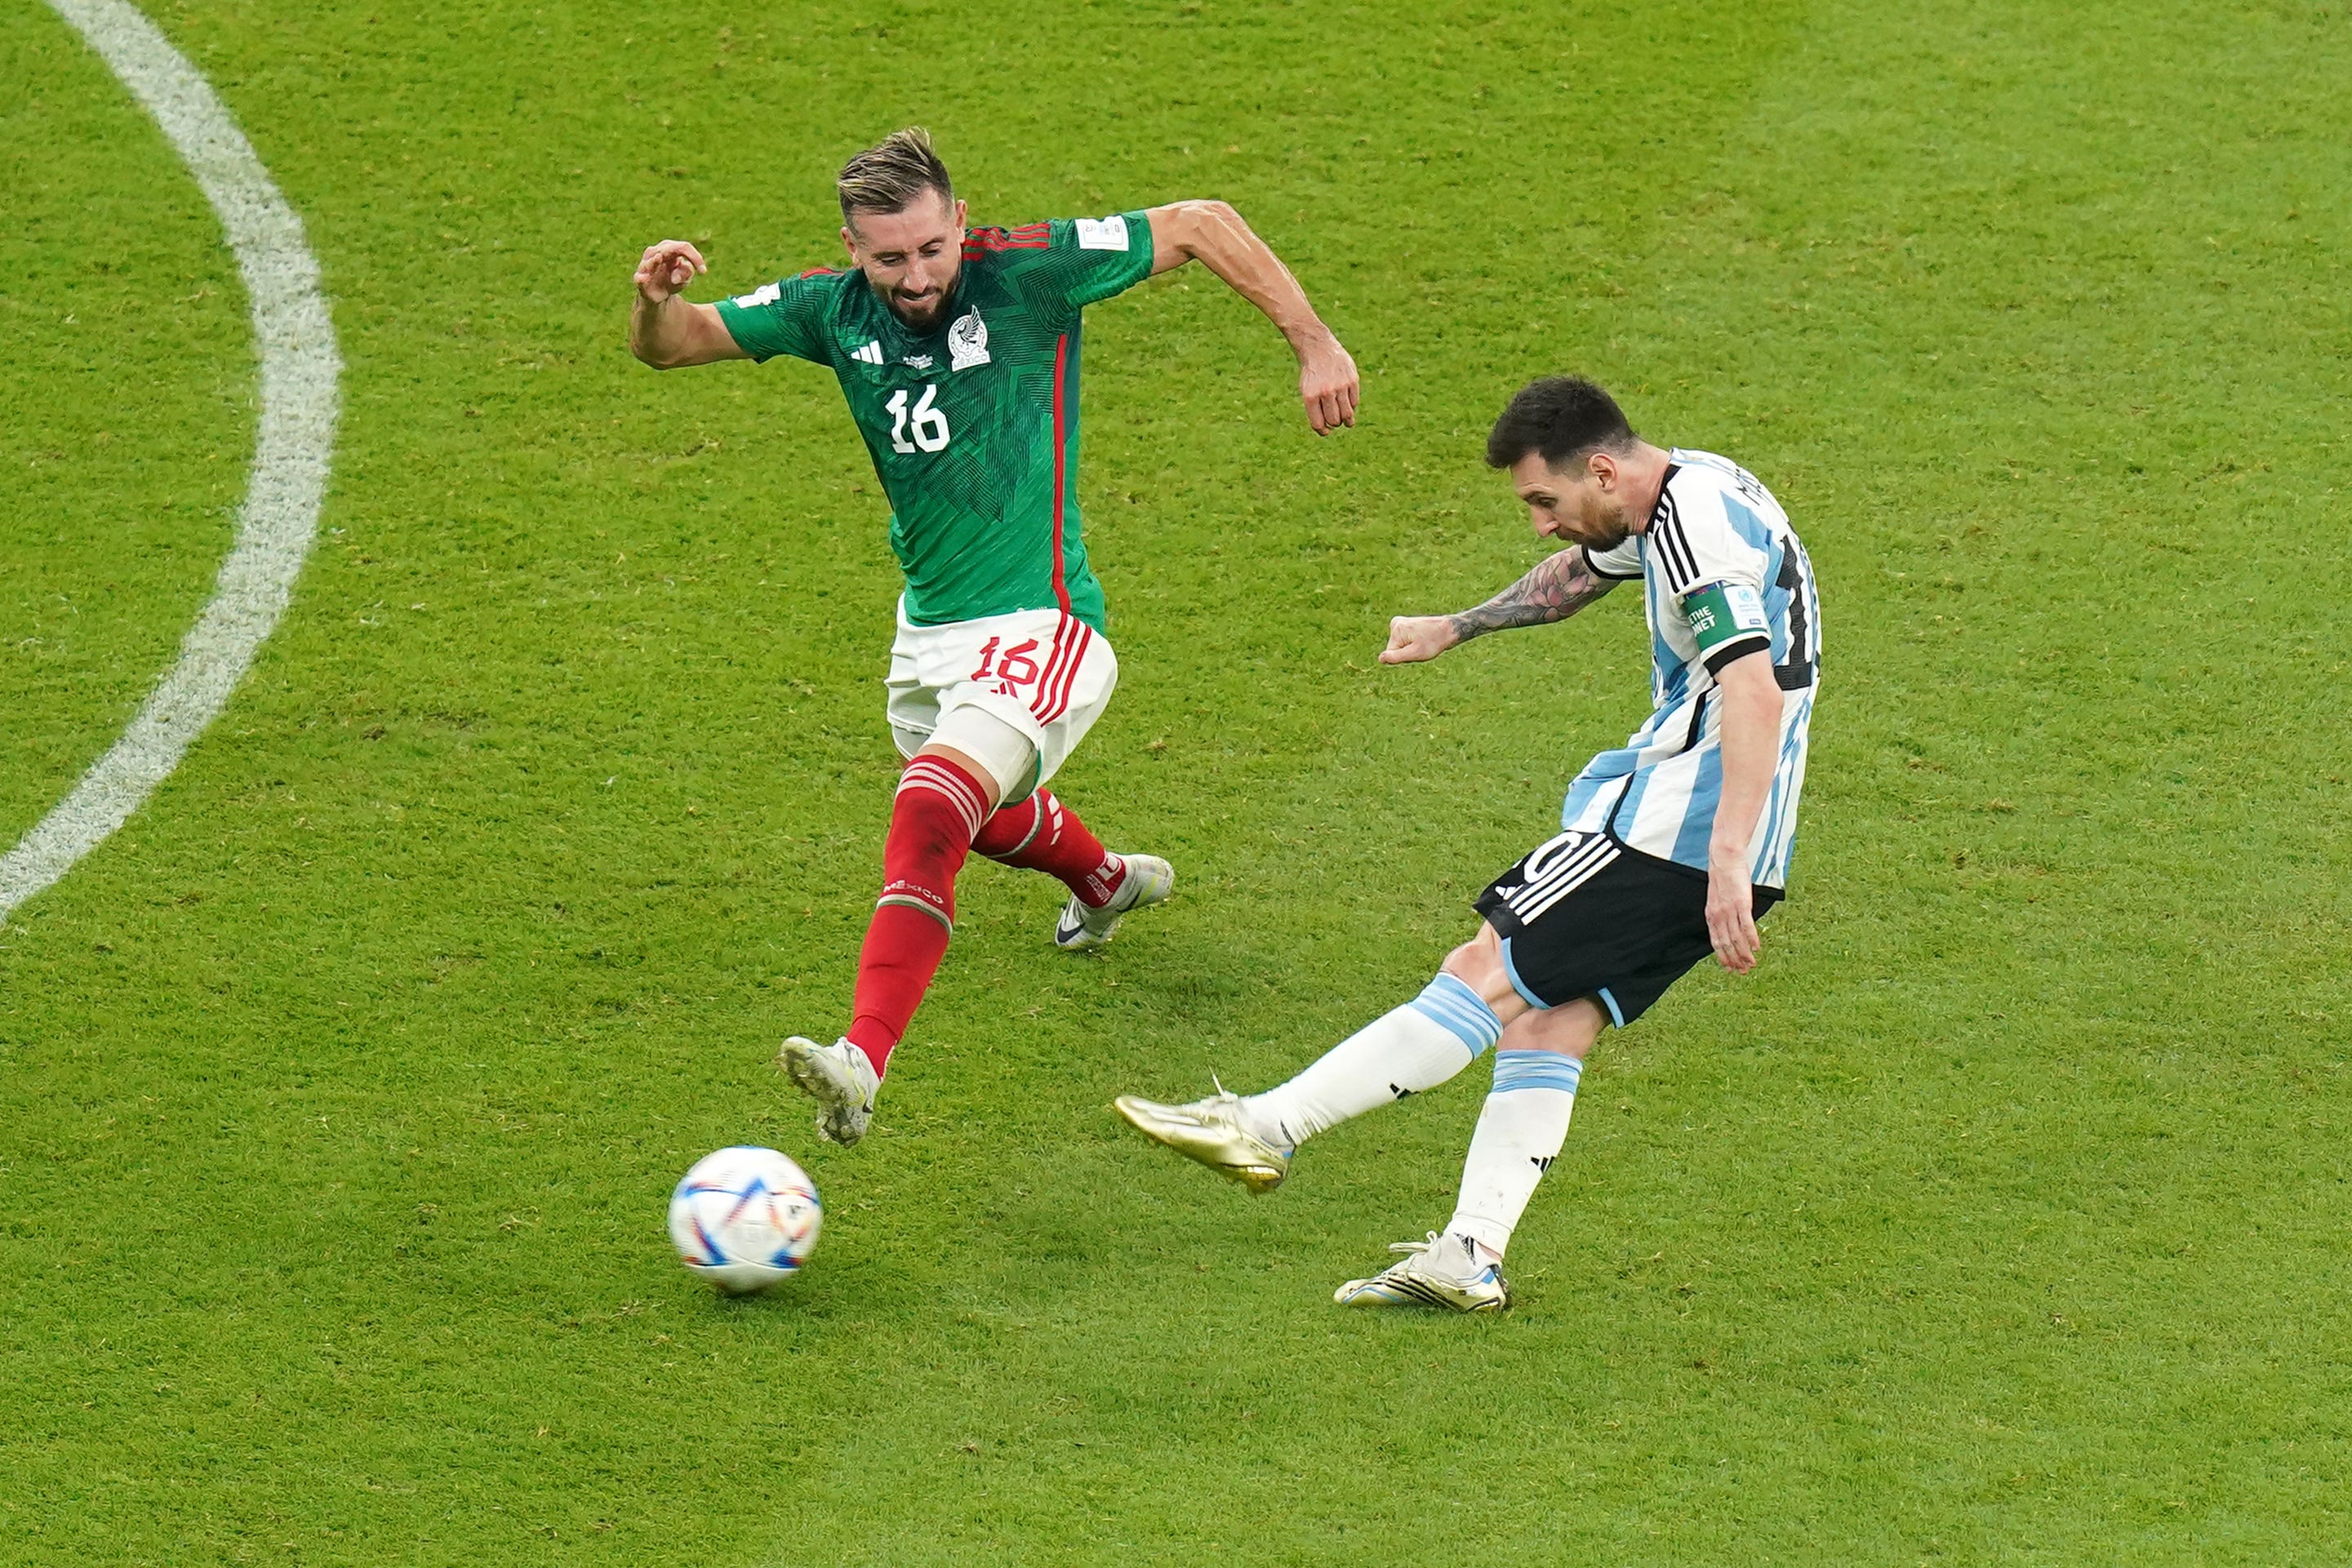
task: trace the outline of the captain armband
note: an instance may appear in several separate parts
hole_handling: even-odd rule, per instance
[[[1719,674],[1724,666],[1751,652],[1770,652],[1770,632],[1759,594],[1739,583],[1712,583],[1695,590],[1681,599],[1682,609],[1703,660],[1711,674]]]

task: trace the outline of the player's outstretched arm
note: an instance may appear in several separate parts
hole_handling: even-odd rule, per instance
[[[1493,631],[1553,622],[1566,618],[1609,591],[1615,580],[1593,572],[1581,546],[1556,551],[1502,592],[1475,608],[1452,615],[1392,618],[1389,643],[1380,657],[1383,664],[1420,662],[1434,658],[1461,643]]]
[[[666,240],[645,249],[635,276],[635,294],[629,324],[629,347],[636,358],[658,371],[751,357],[734,340],[714,306],[687,301],[677,293],[708,268],[697,248],[688,241]]]
[[[1721,704],[1721,787],[1709,845],[1706,919],[1713,948],[1725,968],[1742,975],[1753,969],[1762,940],[1754,918],[1749,846],[1772,784],[1779,750],[1782,697],[1767,653],[1759,650],[1731,660],[1716,675]]]
[[[1299,393],[1310,423],[1318,435],[1355,423],[1360,383],[1354,361],[1313,309],[1297,278],[1230,204],[1221,201],[1192,200],[1149,209],[1153,242],[1152,274],[1157,275],[1197,259],[1268,317],[1283,333],[1299,360]]]

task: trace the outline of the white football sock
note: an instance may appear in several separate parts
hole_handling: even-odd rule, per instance
[[[1344,1120],[1447,1081],[1495,1043],[1502,1028],[1498,1017],[1470,986],[1452,975],[1441,972],[1413,1001],[1393,1009],[1338,1045],[1286,1083],[1244,1101],[1244,1122],[1256,1135],[1280,1147],[1292,1148]]]
[[[1445,1231],[1471,1238],[1500,1259],[1517,1222],[1543,1175],[1562,1146],[1571,1115],[1582,1062],[1559,1052],[1538,1051],[1498,1051],[1496,1055],[1494,1086],[1485,1103],[1467,1153],[1457,1208]]]

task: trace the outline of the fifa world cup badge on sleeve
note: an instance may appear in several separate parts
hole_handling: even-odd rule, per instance
[[[1701,588],[1685,596],[1683,606],[1686,623],[1703,653],[1736,639],[1769,635],[1769,624],[1760,597],[1747,585],[1717,583]]]
[[[1129,247],[1129,234],[1124,215],[1113,215],[1100,219],[1076,219],[1074,225],[1077,246],[1081,249],[1125,252]]]

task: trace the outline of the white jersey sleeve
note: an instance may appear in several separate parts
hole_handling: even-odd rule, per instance
[[[1727,506],[1728,487],[1724,476],[1709,468],[1691,465],[1678,467],[1666,485],[1648,533],[1651,550],[1662,570],[1667,591],[1679,601],[1704,586],[1717,584],[1762,592],[1769,559],[1769,552],[1743,538],[1731,521]]]
[[[1588,546],[1584,549],[1586,564],[1598,576],[1607,580],[1638,580],[1643,576],[1640,538],[1630,535],[1611,549],[1596,550]]]

